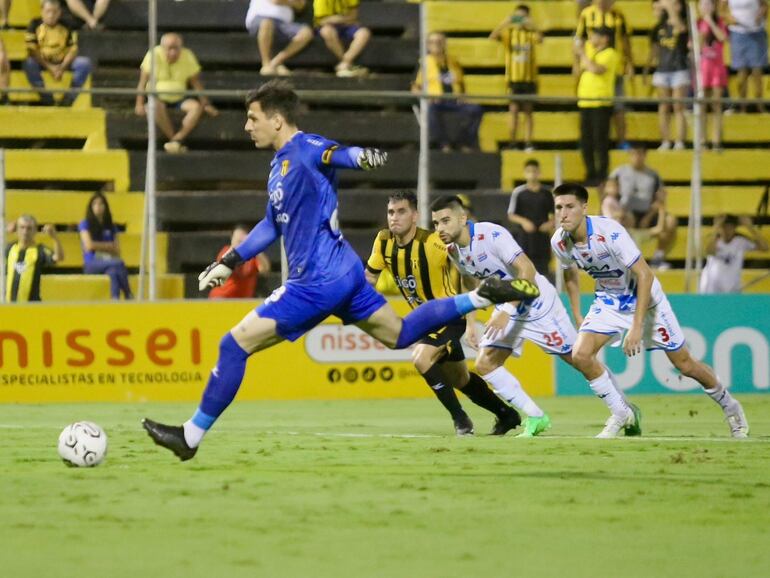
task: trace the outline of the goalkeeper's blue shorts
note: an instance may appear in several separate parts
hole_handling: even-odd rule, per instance
[[[338,317],[345,324],[350,324],[365,320],[387,303],[384,297],[375,291],[366,280],[362,264],[358,263],[339,279],[328,283],[311,286],[288,282],[274,291],[256,311],[260,317],[274,319],[277,324],[277,333],[286,340],[294,341],[331,315]]]

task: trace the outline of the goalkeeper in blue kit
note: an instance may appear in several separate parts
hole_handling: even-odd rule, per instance
[[[387,154],[376,149],[342,146],[321,136],[303,133],[296,127],[300,101],[290,85],[280,81],[270,81],[248,95],[246,100],[247,118],[245,129],[257,147],[276,150],[268,180],[269,199],[264,219],[253,228],[244,242],[207,268],[199,277],[199,290],[223,284],[238,264],[259,254],[280,237],[284,239],[289,271],[286,283],[275,291],[255,310],[248,313],[220,342],[218,361],[211,373],[197,412],[181,426],[169,426],[145,418],[142,425],[156,443],[170,450],[183,461],[192,458],[205,434],[233,400],[243,379],[248,356],[286,340],[294,341],[331,315],[338,317],[343,323],[355,325],[390,348],[404,348],[473,310],[493,304],[537,297],[539,293],[537,286],[525,280],[503,281],[496,277],[486,280],[477,290],[452,297],[427,301],[402,319],[367,282],[361,260],[344,238],[338,224],[336,178],[336,169],[372,170],[386,165]]]

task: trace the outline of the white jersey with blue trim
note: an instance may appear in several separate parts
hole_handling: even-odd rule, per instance
[[[551,240],[552,248],[563,269],[568,269],[575,265],[586,272],[595,279],[595,289],[596,297],[608,305],[623,311],[634,311],[637,299],[637,279],[631,268],[641,256],[641,252],[624,227],[612,219],[595,216],[586,216],[587,240],[585,244],[575,243],[570,234],[560,227],[554,234]],[[665,296],[658,279],[654,278],[652,286],[650,306],[656,306]]]
[[[447,246],[448,254],[463,275],[484,279],[495,275],[506,281],[515,278],[511,273],[514,269],[512,263],[524,251],[506,228],[489,222],[476,223],[469,221],[470,244],[466,247],[461,247],[454,243]],[[546,277],[536,273],[535,281],[540,289],[542,295],[533,301],[527,300],[520,303],[511,318],[518,317],[528,321],[538,319],[550,311],[557,293]]]

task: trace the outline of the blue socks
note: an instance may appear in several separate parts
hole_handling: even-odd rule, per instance
[[[200,405],[192,419],[192,423],[203,430],[208,430],[233,400],[241,384],[245,373],[246,363],[249,355],[240,347],[229,332],[220,341],[219,357],[216,366],[212,371]]]
[[[396,349],[404,349],[434,331],[461,317],[476,308],[466,293],[450,298],[445,298],[428,301],[415,309],[403,318],[403,325],[396,344]]]

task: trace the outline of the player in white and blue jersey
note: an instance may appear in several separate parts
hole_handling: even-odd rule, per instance
[[[485,279],[494,276],[507,280],[521,278],[533,281],[538,285],[540,296],[535,299],[497,305],[496,310],[487,323],[476,361],[476,369],[483,378],[491,384],[496,393],[527,415],[524,431],[519,437],[533,437],[550,428],[550,419],[525,392],[517,378],[507,371],[504,364],[509,356],[520,356],[524,340],[532,341],[547,353],[555,355],[567,363],[574,366],[571,355],[577,333],[554,287],[545,276],[538,274],[532,262],[507,230],[493,223],[467,221],[458,197],[447,196],[438,199],[432,204],[434,226],[443,242],[448,245],[448,254],[465,278]],[[624,415],[629,417],[625,435],[640,435],[640,425],[633,412],[633,405],[624,405]]]
[[[598,351],[608,343],[622,343],[624,354],[631,356],[641,353],[642,348],[664,350],[669,359],[682,374],[699,382],[705,391],[723,409],[733,437],[746,438],[750,428],[741,406],[722,385],[711,367],[693,358],[685,344],[685,339],[676,317],[657,279],[625,228],[614,220],[587,215],[588,191],[578,184],[562,184],[554,190],[556,224],[560,225],[550,242],[565,274],[566,288],[579,331],[572,355],[575,365],[607,392],[615,409],[606,423],[603,437],[614,437],[628,422],[628,413],[623,410],[624,401],[601,382],[607,381],[604,368],[597,360]],[[578,267],[596,280],[595,299],[588,313],[583,318],[579,304]],[[594,389],[601,397],[600,390]]]
[[[376,169],[386,164],[387,154],[375,149],[342,146],[321,136],[302,133],[296,126],[300,100],[288,84],[272,80],[248,95],[246,130],[258,148],[271,148],[276,151],[268,181],[269,198],[265,218],[256,225],[243,243],[209,266],[199,277],[199,290],[223,284],[238,264],[259,254],[280,237],[284,238],[289,270],[288,281],[225,335],[220,343],[218,361],[211,374],[199,408],[182,427],[170,426],[144,419],[144,427],[156,443],[171,450],[183,461],[192,458],[205,434],[232,401],[242,382],[248,356],[285,340],[294,341],[332,314],[347,324],[354,324],[390,348],[405,348],[428,334],[475,309],[518,298],[536,297],[539,293],[535,285],[526,281],[485,283],[475,291],[448,298],[428,301],[401,320],[387,302],[367,283],[362,262],[341,234],[337,216],[336,169]]]

